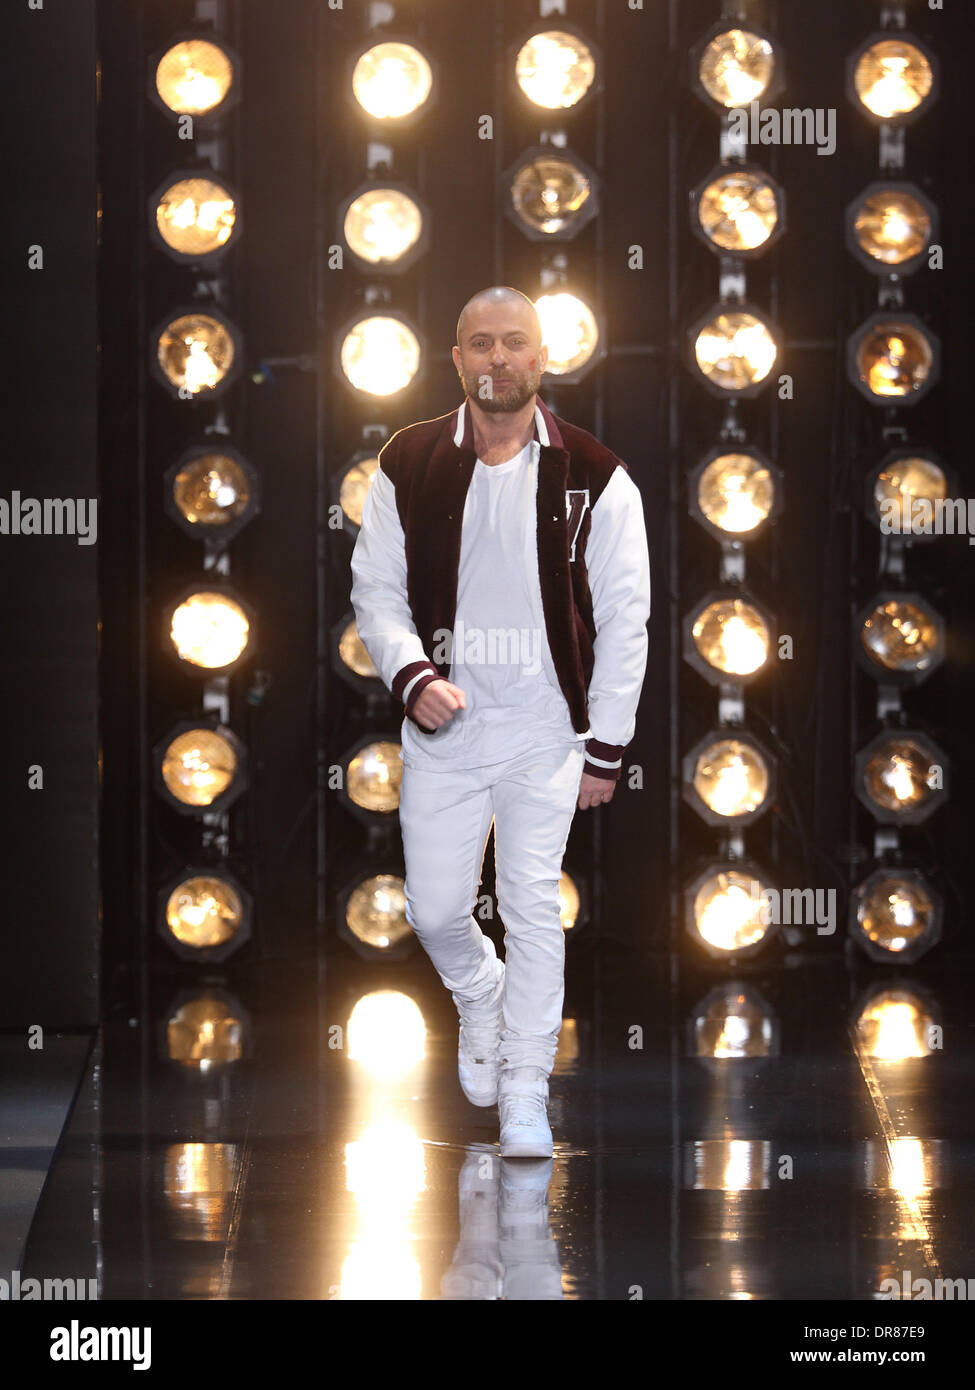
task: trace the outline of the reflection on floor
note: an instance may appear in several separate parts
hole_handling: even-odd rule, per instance
[[[922,1278],[964,1279],[975,1273],[970,1081],[975,1065],[970,970],[929,967],[907,978],[839,959],[737,975],[684,969],[675,984],[667,958],[643,966],[610,946],[598,957],[570,961],[564,1024],[549,1111],[557,1145],[553,1161],[499,1159],[496,1112],[468,1105],[456,1078],[456,1014],[425,960],[379,967],[348,958],[229,971],[220,984],[152,981],[155,1016],[146,1022],[113,1013],[104,1024],[31,1229],[21,1277],[96,1278],[103,1299],[871,1299]]]

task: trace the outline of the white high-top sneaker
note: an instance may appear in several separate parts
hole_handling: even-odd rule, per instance
[[[504,1027],[503,1004],[505,969],[501,963],[497,986],[487,1000],[476,1005],[463,1004],[456,1000],[460,1019],[458,1046],[458,1076],[465,1095],[472,1104],[485,1107],[497,1104],[500,1061],[498,1053],[501,1033]]]
[[[502,1157],[549,1158],[553,1157],[553,1139],[547,1116],[547,1105],[549,1097],[548,1076],[541,1068],[528,1066],[505,1069],[501,1074],[498,1091],[498,1100],[500,1123],[500,1149]]]

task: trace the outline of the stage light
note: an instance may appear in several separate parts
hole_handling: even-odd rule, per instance
[[[854,626],[858,636],[856,651],[861,664],[875,680],[883,684],[916,685],[927,679],[945,658],[945,622],[922,595],[914,593],[887,593],[881,594],[857,615]]]
[[[867,478],[867,515],[874,525],[888,534],[902,535],[909,541],[929,541],[935,538],[934,521],[937,505],[949,496],[950,483],[947,470],[938,458],[929,451],[912,446],[904,446],[890,452]]]
[[[784,232],[785,195],[780,185],[755,165],[718,166],[691,194],[691,219],[693,231],[717,254],[733,254],[751,258],[764,254]]]
[[[690,1190],[706,1190],[733,1193],[754,1190],[769,1190],[772,1185],[772,1148],[770,1140],[722,1139],[685,1142],[683,1188]]]
[[[564,933],[572,932],[576,927],[580,917],[581,901],[579,889],[573,877],[563,870],[560,875],[559,887],[558,892],[561,924]]]
[[[695,877],[685,891],[685,926],[692,938],[714,958],[743,958],[761,951],[778,928],[774,921],[763,922],[762,917],[773,917],[764,896],[772,887],[763,872],[749,862],[737,861],[711,864]]]
[[[368,826],[376,826],[394,817],[398,809],[402,772],[401,746],[396,736],[366,735],[344,754],[341,760],[343,775],[338,791],[340,800],[355,817]]]
[[[420,367],[421,350],[419,337],[402,314],[386,311],[382,313],[360,316],[337,335],[338,369],[343,379],[356,390],[372,396],[386,397],[402,390],[414,380]]]
[[[402,872],[388,872],[374,868],[358,874],[339,895],[337,903],[337,918],[340,936],[366,959],[402,959],[415,948],[415,938],[406,914],[405,882]]]
[[[374,1080],[395,1080],[407,1075],[425,1056],[426,1028],[422,1013],[414,1000],[399,991],[377,990],[360,998],[352,1009],[346,1031],[348,1060],[358,1062]]]
[[[162,1054],[165,1059],[180,1064],[183,1069],[204,1075],[212,1069],[240,1061],[249,1048],[250,1020],[246,1012],[235,998],[219,987],[209,986],[202,989],[182,992],[168,1011],[163,1027]]]
[[[856,1011],[855,1030],[866,1055],[874,1061],[896,1063],[932,1055],[934,1030],[940,1027],[934,1009],[915,987],[884,986],[872,989],[867,999]]]
[[[689,512],[718,541],[750,540],[759,534],[767,522],[781,511],[781,475],[764,454],[753,448],[740,452],[729,452],[725,449],[715,447],[696,468],[689,478]]]
[[[389,182],[377,183],[371,181],[356,190],[343,204],[339,212],[340,235],[353,259],[365,270],[399,274],[410,268],[429,247],[430,216],[417,195],[404,184]]]
[[[683,628],[683,656],[711,683],[746,682],[756,677],[767,665],[773,642],[773,627],[771,617],[753,598],[736,595],[712,594],[700,602],[685,618]]]
[[[711,393],[720,396],[748,397],[756,395],[767,382],[776,361],[779,334],[769,321],[747,306],[717,306],[700,319],[689,332],[690,365]]]
[[[252,901],[250,895],[233,875],[224,869],[190,868],[177,875],[159,892],[157,907],[157,927],[172,950],[183,958],[213,962],[224,960],[250,939],[252,924]]]
[[[541,295],[534,303],[541,322],[543,343],[550,351],[545,373],[555,376],[568,383],[578,381],[595,363],[595,354],[600,342],[600,335],[594,314],[587,304],[577,296],[564,290]]]
[[[847,367],[849,379],[866,398],[876,405],[912,405],[929,391],[940,375],[940,341],[914,314],[881,312],[874,315],[858,328],[848,341]]]
[[[915,730],[890,730],[879,733],[858,753],[855,762],[855,787],[858,797],[878,822],[885,824],[918,824],[929,818],[948,797],[948,760],[934,742],[923,733]]]
[[[868,37],[849,57],[847,63],[847,94],[860,111],[877,124],[908,124],[927,110],[938,95],[937,61],[933,52],[913,35],[901,32],[895,36],[880,31]]]
[[[341,507],[343,527],[354,539],[360,529],[364,501],[379,468],[377,449],[363,449],[354,454],[340,474],[333,477],[332,497]]]
[[[742,826],[752,823],[768,809],[774,798],[774,760],[754,737],[737,729],[711,733],[697,743],[683,759],[683,797],[708,824]]]
[[[851,251],[866,268],[876,275],[910,275],[923,265],[929,248],[939,238],[937,209],[915,184],[903,182],[878,182],[870,185],[846,207],[847,242]]]
[[[168,515],[188,535],[217,547],[226,546],[260,511],[260,481],[257,472],[238,450],[224,443],[208,442],[185,450],[164,476],[164,506]]]
[[[173,808],[183,814],[199,815],[204,812],[223,812],[238,799],[248,784],[246,751],[240,741],[231,730],[215,723],[208,726],[189,720],[179,722],[153,750],[153,764],[156,789]]]
[[[719,22],[691,50],[691,78],[693,89],[711,108],[723,113],[736,108],[749,106],[752,101],[769,101],[783,86],[783,63],[781,51],[767,32],[754,25],[731,27]]]
[[[222,115],[239,95],[240,60],[225,43],[217,39],[186,35],[175,39],[164,52],[156,54],[150,61],[150,96],[171,117],[191,116],[196,120],[210,120]]]
[[[500,192],[508,216],[529,239],[540,241],[567,241],[576,236],[598,212],[598,181],[595,172],[575,155],[549,145],[535,147],[525,152],[516,163],[502,174]]]
[[[927,1196],[935,1189],[950,1186],[942,1141],[905,1136],[890,1138],[863,1140],[862,1190],[882,1193],[909,1200]],[[901,1275],[891,1272],[897,1283],[901,1283]],[[910,1238],[910,1232],[905,1232],[904,1238]]]
[[[188,588],[180,599],[168,605],[164,615],[164,629],[168,648],[182,661],[194,667],[211,672],[228,672],[252,647],[253,617],[248,605],[228,586],[208,581],[198,586]]]
[[[371,656],[359,637],[354,613],[348,613],[332,626],[330,636],[331,662],[332,668],[349,686],[364,695],[384,698],[387,693]]]
[[[942,899],[918,871],[911,869],[878,868],[853,891],[850,906],[850,933],[859,946],[874,960],[910,963],[924,955],[940,940],[942,923]],[[896,1026],[903,1028],[907,1020],[906,1011]]]
[[[689,1054],[707,1061],[724,1061],[730,1059],[744,1059],[755,1060],[779,1055],[779,1028],[771,1007],[754,987],[740,982],[729,982],[715,987],[694,1010],[690,1025]]]
[[[184,264],[213,263],[239,235],[240,227],[237,199],[225,184],[198,172],[183,171],[170,177],[149,199],[150,225],[157,244],[173,259]]]
[[[395,39],[388,39],[377,44],[371,44],[353,57],[351,88],[355,99],[364,112],[375,120],[390,123],[415,118],[429,106],[433,89],[433,68],[428,58],[414,43]]]
[[[563,111],[577,106],[594,88],[597,62],[594,47],[579,31],[564,25],[558,29],[535,33],[519,46],[514,65],[515,80],[521,91],[533,105],[552,111]]]
[[[157,380],[179,399],[213,397],[221,393],[239,373],[242,341],[239,331],[234,325],[216,314],[196,309],[187,309],[166,320],[156,328],[151,339],[151,369]]]

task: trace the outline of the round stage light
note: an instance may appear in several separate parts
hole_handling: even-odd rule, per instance
[[[736,731],[727,735],[711,734],[697,744],[686,756],[683,763],[683,793],[685,798],[710,825],[751,824],[770,806],[772,798],[772,760],[762,747],[749,735]]]
[[[753,256],[764,253],[783,230],[784,193],[778,184],[757,168],[737,166],[715,170],[691,195],[692,226],[711,249],[719,254]]]
[[[900,123],[914,119],[930,106],[937,93],[934,54],[915,37],[903,33],[895,37],[880,32],[870,37],[852,54],[848,66],[852,81],[847,83],[851,97],[862,112],[878,123]]]
[[[351,254],[367,269],[378,269],[397,274],[411,266],[426,247],[428,219],[416,198],[403,187],[390,184],[370,185],[354,194],[341,214],[342,235]]]
[[[228,544],[258,512],[260,487],[256,472],[240,453],[226,445],[205,444],[186,451],[166,473],[164,500],[166,512],[189,536],[220,546]]]
[[[182,728],[158,747],[154,755],[154,763],[158,768],[162,786],[177,809],[187,812],[224,810],[243,791],[244,781],[241,766],[241,745],[230,730],[218,726]]]
[[[685,621],[685,657],[712,683],[747,680],[758,674],[768,662],[772,642],[771,623],[753,601],[736,596],[714,598],[699,605]]]
[[[691,1023],[691,1054],[703,1059],[759,1059],[777,1055],[779,1048],[778,1029],[770,1006],[753,987],[737,982],[730,982],[715,987],[695,1009]]]
[[[232,325],[212,314],[194,311],[182,314],[168,322],[153,335],[153,367],[156,375],[177,396],[181,394],[197,398],[214,395],[228,384],[237,371],[239,336]]]
[[[228,48],[214,40],[187,38],[174,43],[153,64],[154,73],[153,86],[154,94],[165,109],[176,116],[211,117],[225,108],[234,85],[237,63]]]
[[[338,491],[338,498],[343,514],[343,518],[356,533],[361,526],[363,503],[379,468],[378,454],[371,451],[363,451],[352,459],[341,476]]]
[[[918,824],[929,818],[947,796],[948,762],[939,748],[924,734],[912,729],[879,733],[857,756],[855,766],[855,787],[858,796],[877,821],[886,824]]]
[[[414,1000],[399,991],[377,990],[360,998],[352,1009],[346,1031],[348,1059],[360,1064],[375,1080],[395,1080],[405,1075],[425,1057],[426,1028],[422,1013]]]
[[[727,453],[718,449],[704,459],[691,476],[689,488],[691,514],[713,535],[719,540],[752,539],[780,508],[780,491],[776,474],[767,458],[757,451]]]
[[[225,671],[236,663],[248,647],[251,635],[251,620],[242,603],[228,593],[210,588],[192,591],[174,606],[167,616],[168,637],[177,656],[190,665],[210,671]]]
[[[520,47],[515,62],[515,78],[520,89],[533,104],[547,110],[565,110],[576,106],[591,89],[595,80],[596,62],[593,49],[579,34],[560,29],[535,33]]]
[[[165,1025],[165,1055],[168,1060],[179,1063],[186,1068],[205,1073],[215,1067],[239,1061],[244,1055],[248,1018],[238,1003],[222,989],[208,988],[182,997],[170,1010]]]
[[[929,247],[937,240],[937,209],[915,185],[907,183],[873,183],[848,205],[846,216],[848,244],[861,263],[877,275],[910,275],[923,264]]]
[[[918,871],[882,868],[875,871],[855,889],[851,897],[850,931],[857,943],[875,960],[913,962],[932,948],[941,937],[942,900]]]
[[[903,987],[883,987],[872,991],[869,998],[858,1011],[855,1026],[861,1045],[868,1056],[875,1061],[896,1063],[932,1055],[932,1031],[937,1025],[933,1011],[916,990]]]
[[[352,890],[345,905],[345,923],[357,940],[374,949],[386,951],[412,936],[412,929],[406,917],[405,883],[401,876],[386,873],[369,875]]]
[[[185,956],[197,957],[203,950],[208,952],[208,959],[221,959],[242,944],[249,933],[250,898],[224,873],[202,871],[190,873],[179,879],[165,895],[161,929],[172,946]]]
[[[714,394],[744,396],[756,394],[773,369],[777,355],[777,335],[766,321],[753,312],[743,309],[720,308],[715,310],[690,332],[693,349],[692,363]]]
[[[949,496],[949,480],[945,469],[933,455],[907,446],[889,453],[868,479],[868,514],[872,522],[885,533],[902,535],[913,541],[932,540],[936,534],[933,524],[938,504]]]
[[[175,259],[185,262],[197,262],[212,258],[227,247],[238,225],[237,201],[227,187],[213,178],[188,174],[167,183],[151,200],[153,224],[161,244]]]
[[[340,338],[340,364],[343,375],[352,387],[369,395],[384,397],[392,395],[408,386],[417,374],[420,363],[420,345],[416,334],[402,319],[388,315],[371,315],[358,320]]]
[[[550,351],[545,373],[563,377],[578,374],[591,363],[599,341],[599,332],[594,314],[585,302],[572,293],[561,291],[542,295],[534,303],[541,322],[543,343]]]
[[[856,626],[859,638],[857,649],[861,663],[875,679],[882,683],[916,685],[927,679],[942,662],[945,654],[945,632],[943,620],[921,595],[915,594],[882,594],[857,617]]]
[[[403,764],[400,755],[400,743],[378,739],[358,750],[348,763],[346,781],[347,794],[353,803],[368,812],[391,813],[398,809]]]
[[[711,866],[694,880],[685,894],[687,930],[714,957],[734,957],[752,954],[761,949],[777,928],[774,922],[763,923],[762,917],[771,915],[767,910],[764,895],[770,888],[759,871],[747,865],[720,864]]]
[[[377,120],[396,121],[418,113],[429,101],[433,85],[432,68],[426,56],[412,43],[397,41],[385,41],[368,47],[358,58],[353,69],[352,88],[355,99],[367,114]]]
[[[768,35],[752,28],[733,27],[729,29],[718,26],[718,31],[692,51],[692,62],[696,79],[696,87],[715,107],[726,111],[768,98],[780,87],[781,80],[777,71],[781,56]]]
[[[374,681],[378,679],[377,669],[368,651],[358,635],[356,621],[353,619],[345,624],[338,642],[338,651],[339,659],[348,671],[361,679]]]
[[[534,240],[568,240],[575,236],[596,215],[598,208],[596,174],[573,154],[559,152],[549,145],[528,150],[502,177],[506,211],[526,236]]]
[[[579,890],[573,878],[563,870],[560,875],[559,887],[558,891],[561,925],[565,933],[572,931],[579,919],[581,902]]]
[[[848,376],[859,391],[875,404],[894,405],[910,405],[927,393],[939,378],[940,343],[914,314],[875,314],[850,337],[848,345]]]

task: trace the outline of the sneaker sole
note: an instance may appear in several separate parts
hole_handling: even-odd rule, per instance
[[[553,1158],[553,1146],[525,1141],[520,1143],[511,1143],[501,1146],[501,1157],[506,1158],[516,1157],[525,1158]]]

